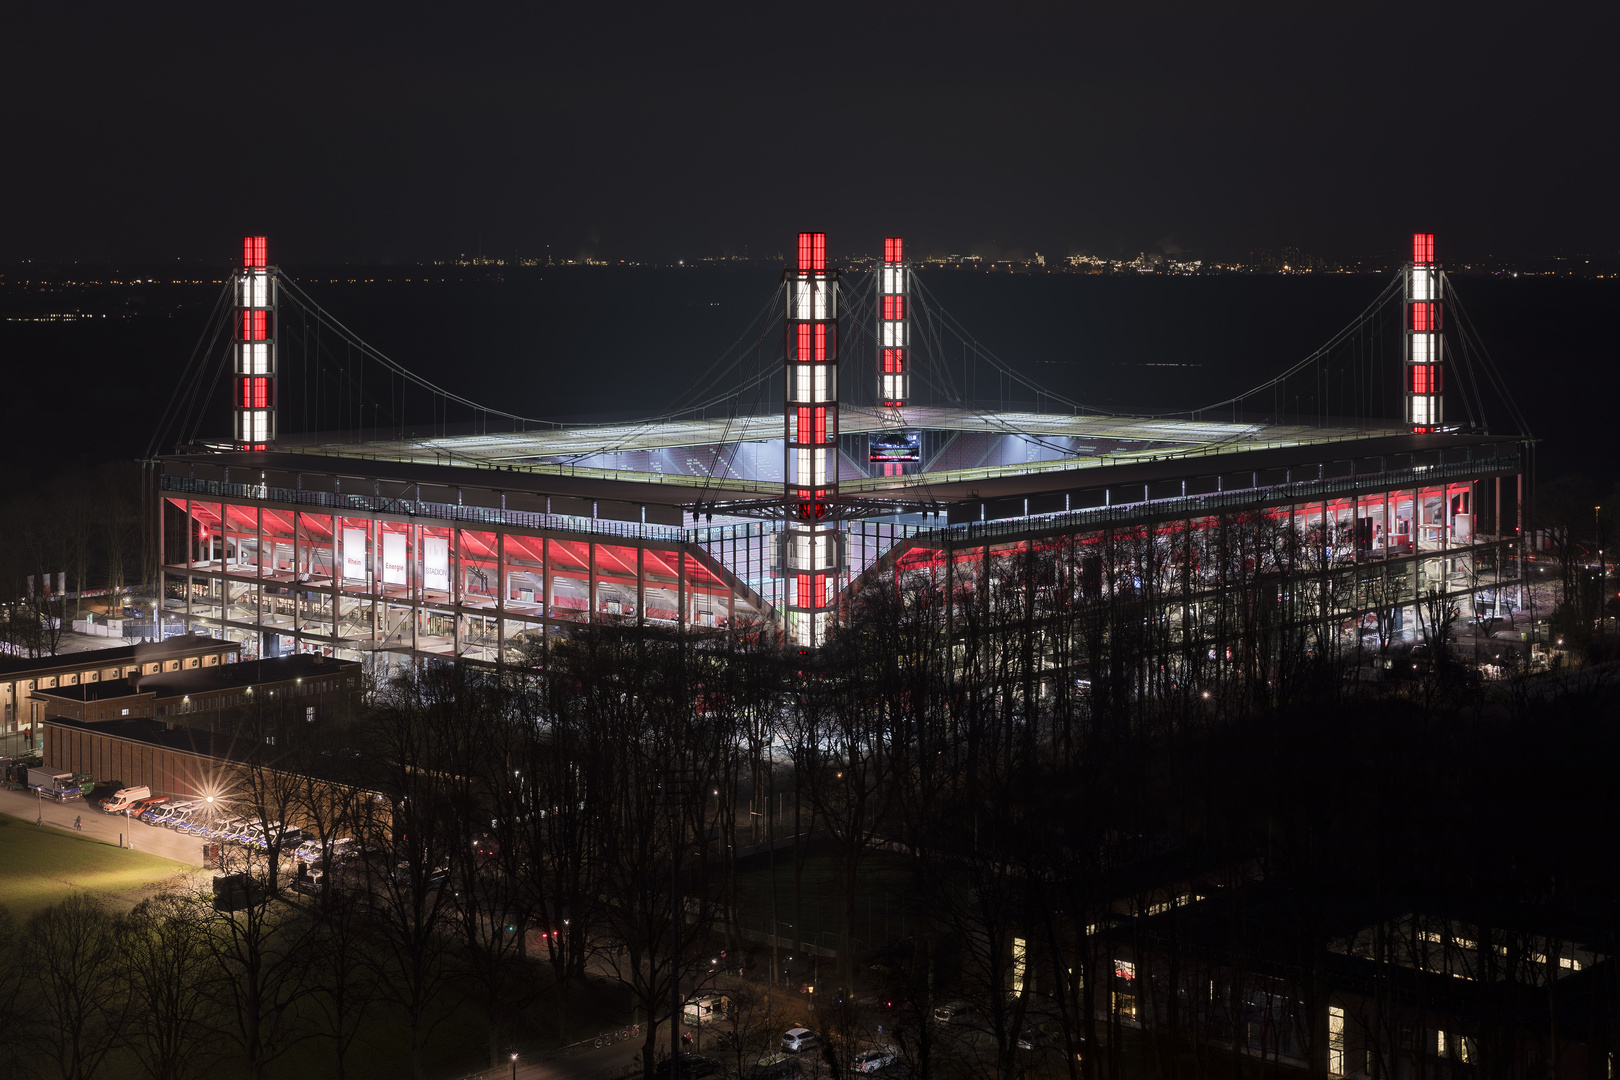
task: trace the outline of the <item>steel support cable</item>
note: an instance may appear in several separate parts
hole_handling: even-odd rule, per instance
[[[706,393],[733,369],[741,364],[748,351],[741,347],[756,324],[773,312],[782,309],[785,284],[778,284],[770,296],[736,338],[698,378],[687,392],[676,400],[672,409],[660,417],[651,418],[648,422],[679,416],[692,409],[707,406],[688,406],[681,403],[684,398]],[[715,374],[719,364],[736,350],[736,359]],[[765,329],[761,330],[756,342],[762,339],[776,320],[773,315]],[[714,378],[700,386],[700,381],[708,377],[715,372]],[[741,397],[741,387],[736,396]],[[711,400],[726,400],[722,397]]]
[[[914,347],[907,345],[911,362],[909,373],[944,395],[944,399],[980,419],[988,426],[1002,429],[1006,433],[1020,436],[1039,446],[1065,456],[1071,453],[1070,448],[1051,443],[1044,437],[1024,432],[996,412],[982,407],[981,403],[968,401],[964,395],[954,387],[954,378],[948,388],[928,376],[919,374],[919,369],[915,362],[916,351]],[[925,302],[921,305],[925,328],[933,333],[936,355],[943,356],[943,345],[939,338],[939,324],[942,320],[935,319],[932,314],[938,306],[932,302],[932,294],[926,294]],[[859,324],[861,334],[871,336],[875,355],[881,345],[876,340],[876,332],[870,319]],[[1059,400],[1063,399],[1030,382],[1025,382],[1026,387]],[[950,377],[949,366],[940,364],[936,367]],[[876,287],[877,275],[872,273],[872,278]],[[975,352],[981,351],[974,341]],[[959,335],[965,346],[969,343]],[[915,319],[912,324],[914,330],[916,325]],[[1039,411],[1039,400],[1035,411]]]
[[[1474,362],[1474,353],[1467,335],[1463,333],[1459,322],[1459,331],[1457,337],[1463,362],[1463,373],[1467,381],[1467,386],[1463,388],[1464,407],[1468,410],[1471,425],[1482,430],[1488,429],[1484,401],[1480,388]],[[1442,286],[1454,309],[1460,309],[1448,275],[1442,273]],[[1471,387],[1474,399],[1472,404],[1469,399],[1468,392]],[[1477,403],[1478,413],[1476,418],[1474,407]]]
[[[1460,296],[1448,277],[1445,277],[1447,294],[1459,320],[1459,326],[1473,342],[1480,354],[1487,378],[1499,396],[1522,437],[1533,438],[1533,434],[1508,389],[1466,309],[1463,305]]]
[[[380,407],[380,401],[374,398],[368,398],[363,388],[363,382],[358,385],[348,371],[348,364],[337,365],[335,373],[323,367],[324,371],[340,389],[347,389],[356,405],[358,415],[362,417],[365,405],[372,404]],[[301,346],[306,357],[310,354],[308,320],[304,320],[300,329],[295,331],[289,320],[283,320],[281,327],[289,336],[289,343],[294,339]],[[321,325],[318,320],[315,325],[316,333],[315,355],[318,367],[322,346],[318,338]]]
[[[212,354],[218,337],[221,309],[234,284],[228,281],[217,296],[214,306],[161,415],[147,447],[146,457],[151,458],[156,454],[172,430],[184,431],[189,422],[199,383],[198,377]]]
[[[720,464],[720,459],[728,445],[733,447],[730,460],[725,463],[724,471],[730,474],[740,449],[740,443],[733,443],[731,437],[741,404],[744,390],[740,388],[733,398],[732,406],[720,443],[716,448],[700,497],[706,494]],[[758,415],[757,410],[762,396],[760,388],[764,381],[760,378],[763,368],[757,369],[752,381],[756,392],[748,416]],[[763,345],[769,326],[762,329],[754,344],[753,353],[757,356],[763,356]],[[741,364],[746,352],[739,351],[737,365]],[[756,315],[755,322],[760,318]]]
[[[503,410],[486,407],[463,396],[444,389],[411,371],[367,343],[323,308],[293,282],[283,276],[282,282],[289,287],[296,301],[314,313],[317,320],[342,336],[361,351],[363,357],[369,356],[403,379],[416,384],[446,402],[454,402],[478,414],[498,416],[525,424],[534,424],[542,428],[555,429],[566,426],[558,422],[523,416]],[[728,399],[733,395],[728,393],[697,403],[683,406],[635,422],[644,425],[671,420]],[[780,291],[779,285],[771,297],[753,317],[741,335],[721,355],[700,378],[707,376],[738,346],[764,314],[776,306]],[[688,395],[699,394],[709,389],[737,364],[742,354],[739,350],[739,359],[726,366],[706,385],[688,391]],[[615,422],[605,421],[589,424],[565,425],[569,427],[620,426]]]
[[[189,430],[183,425],[181,433],[185,445],[195,442],[206,414],[208,401],[214,400],[220,378],[229,369],[233,369],[231,350],[227,347],[221,351],[215,344],[222,333],[228,333],[231,321],[229,316],[222,313],[216,322],[213,337],[208,350],[218,355],[219,359],[213,366],[214,374],[205,391],[201,391],[201,381],[195,384],[198,392],[193,395],[192,410],[187,413]]]
[[[1327,354],[1343,340],[1356,331],[1381,308],[1388,302],[1401,284],[1401,275],[1397,274],[1379,295],[1356,319],[1342,329],[1324,344],[1283,372],[1263,383],[1258,384],[1242,394],[1195,409],[1161,413],[1135,414],[1150,418],[1156,418],[1185,415],[1195,420],[1198,414],[1238,403],[1268,389],[1274,389],[1292,375],[1297,373]]]
[[[1034,392],[1037,396],[1037,402],[1042,394],[1077,411],[1107,412],[1107,410],[1095,409],[1044,388],[1037,383],[1017,372],[982,345],[943,308],[937,304],[919,275],[913,274],[912,279],[918,289],[939,312],[942,324],[947,326],[965,345],[969,345],[1003,376]]]
[[[359,348],[363,359],[368,355],[382,366],[446,400],[453,401],[478,413],[494,414],[523,423],[532,423],[544,427],[558,427],[557,423],[535,419],[496,409],[490,409],[462,396],[443,389],[399,364],[365,342],[344,324],[332,316],[288,277],[282,276],[280,280],[283,287],[291,292],[296,300],[314,313],[318,321],[324,322],[331,329],[345,337],[350,344]]]

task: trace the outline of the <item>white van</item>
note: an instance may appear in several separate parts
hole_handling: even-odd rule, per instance
[[[730,1014],[731,1000],[723,995],[708,995],[687,1000],[683,1008],[683,1023],[692,1026],[716,1023],[726,1018]]]
[[[151,797],[151,789],[147,786],[120,789],[109,799],[103,800],[100,808],[108,814],[126,812],[137,802]]]

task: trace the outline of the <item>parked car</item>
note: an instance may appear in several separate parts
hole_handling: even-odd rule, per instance
[[[1017,1041],[1018,1049],[1029,1050],[1052,1046],[1061,1046],[1064,1042],[1061,1020],[1050,1017],[1028,1017]]]
[[[963,1022],[971,1012],[971,1008],[968,1003],[960,1001],[949,1001],[938,1006],[934,1009],[933,1016],[936,1021],[947,1024]]]
[[[189,823],[199,815],[200,804],[192,803],[185,803],[172,807],[169,811],[159,822],[163,827],[174,829]]]
[[[431,887],[443,884],[448,878],[448,866],[439,866],[431,868],[424,868],[424,878],[427,886]],[[411,867],[409,861],[401,860],[395,866],[392,873],[393,880],[397,883],[406,884],[411,881]]]
[[[862,1052],[855,1057],[851,1063],[852,1070],[859,1073],[873,1073],[894,1064],[898,1057],[898,1052],[895,1047],[888,1045]]]
[[[280,830],[279,836],[274,830],[265,835],[270,839],[275,841],[280,851],[290,856],[304,840],[304,834],[302,829],[294,826]]]
[[[135,800],[124,813],[132,817],[137,817],[149,811],[169,804],[170,800],[168,796],[157,795]]]
[[[127,813],[136,803],[151,797],[151,789],[146,786],[120,788],[109,798],[102,801],[101,808],[104,812],[111,814]]]
[[[801,1026],[795,1026],[787,1031],[783,1036],[781,1042],[782,1051],[795,1054],[816,1048],[819,1044],[819,1036],[809,1029]]]

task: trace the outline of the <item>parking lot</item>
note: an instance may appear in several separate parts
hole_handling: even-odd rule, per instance
[[[41,817],[46,825],[73,831],[76,818],[80,823],[79,832],[110,844],[127,847],[192,866],[201,866],[203,862],[202,844],[199,839],[152,826],[120,815],[108,815],[82,798],[74,798],[62,803],[38,798],[33,791],[0,790],[0,812],[31,822]]]

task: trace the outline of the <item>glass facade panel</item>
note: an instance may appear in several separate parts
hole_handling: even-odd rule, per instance
[[[334,577],[336,562],[332,516],[325,514],[312,514],[299,512],[297,516],[298,572],[300,581],[319,582],[330,585]]]
[[[495,608],[498,597],[500,577],[497,565],[498,543],[496,533],[467,530],[459,530],[461,604],[465,606]]]

